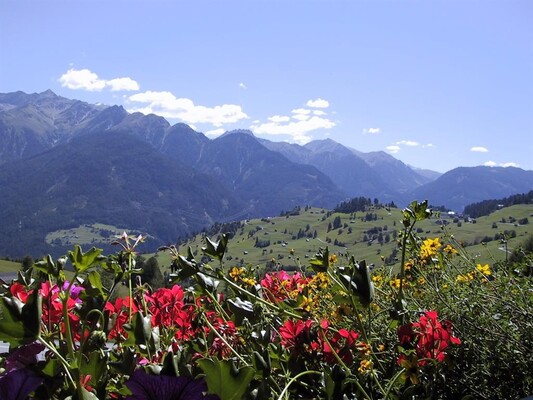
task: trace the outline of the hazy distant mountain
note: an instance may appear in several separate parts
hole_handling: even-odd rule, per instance
[[[193,167],[219,179],[242,199],[246,201],[255,215],[275,215],[279,213],[280,205],[285,211],[291,209],[298,205],[311,204],[324,207],[333,207],[347,196],[328,177],[313,166],[309,165],[296,164],[277,152],[268,149],[260,143],[250,131],[239,130],[228,133],[209,142]]]
[[[261,145],[250,131],[234,131],[213,141],[183,123],[170,126],[166,120],[155,115],[129,114],[120,106],[100,107],[74,100],[65,99],[49,91],[39,94],[27,95],[21,92],[0,95],[0,185],[3,194],[0,200],[0,255],[21,256],[23,251],[39,255],[50,250],[43,240],[48,232],[96,222],[128,227],[150,234],[152,247],[175,241],[178,237],[200,229],[218,221],[241,219],[251,216],[274,215],[302,204],[332,207],[346,196],[330,179],[313,167],[296,164]]]
[[[393,157],[383,152],[363,153],[344,146],[330,139],[313,141],[303,146],[293,144],[273,142],[261,140],[266,147],[279,152],[291,160],[299,163],[313,165],[332,179],[338,187],[353,197],[359,196],[376,197],[383,201],[407,202],[405,194],[417,187],[432,180],[420,174]]]
[[[382,151],[365,153],[352,149],[353,152],[364,160],[378,175],[382,180],[392,196],[393,193],[404,194],[435,179],[427,176],[427,173],[420,173],[389,154]],[[435,172],[434,176],[439,174]]]
[[[27,252],[38,254],[46,249],[44,238],[47,232],[98,222],[134,229],[150,235],[151,249],[162,244],[174,243],[178,237],[196,231],[217,221],[223,221],[240,213],[244,203],[214,178],[198,172],[176,160],[166,157],[141,140],[127,134],[102,132],[98,134],[82,136],[31,158],[6,164],[0,167],[0,185],[2,192],[0,199],[0,254],[15,256],[20,256]]]
[[[31,156],[51,148],[57,144],[65,142],[79,131],[85,122],[98,114],[101,108],[93,105],[57,96],[49,90],[40,94],[27,94],[20,92],[0,94],[0,164],[9,161]]]
[[[408,166],[412,169],[419,175],[426,178],[430,181],[432,181],[436,179],[442,175],[442,173],[435,171],[427,169],[417,168],[418,167]]]
[[[427,199],[434,205],[444,205],[453,210],[462,212],[466,205],[483,200],[501,198],[519,193],[525,193],[533,189],[533,171],[528,171],[518,168],[489,167],[479,166],[477,167],[460,167],[447,172],[435,180],[414,190],[411,194],[411,198],[420,200]]]
[[[415,170],[385,152],[362,153],[329,139],[313,141],[303,146],[258,139],[248,130],[232,131],[212,140],[185,124],[171,125],[162,117],[137,113],[130,114],[121,106],[99,106],[61,97],[48,90],[38,94],[14,93],[0,94],[0,221],[0,255],[21,256],[24,252],[39,255],[50,250],[43,240],[47,232],[98,222],[123,226],[150,234],[153,246],[174,241],[180,236],[207,226],[212,222],[275,215],[303,204],[331,208],[350,197],[362,196],[396,202],[400,207],[415,199],[429,199],[432,204],[458,209],[472,202],[526,192],[533,188],[533,172],[512,168],[458,168],[440,176],[433,171]]]

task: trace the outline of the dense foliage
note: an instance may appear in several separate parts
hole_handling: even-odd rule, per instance
[[[493,212],[502,207],[506,207],[511,206],[517,204],[533,204],[533,191],[522,194],[518,194],[514,195],[501,199],[497,199],[487,200],[467,205],[464,209],[464,213],[469,216],[475,218],[482,216],[488,215]]]
[[[0,359],[0,398],[5,399],[287,399],[338,399],[351,398],[380,399],[447,398],[513,399],[533,394],[533,356],[532,282],[528,267],[533,263],[532,254],[525,252],[517,264],[480,265],[447,235],[422,239],[416,235],[416,223],[431,216],[426,203],[413,203],[403,211],[399,239],[402,263],[399,271],[383,267],[371,271],[363,260],[357,261],[353,256],[332,254],[326,246],[292,274],[282,269],[259,275],[255,268],[225,265],[228,237],[223,234],[218,241],[206,240],[203,257],[197,260],[190,249],[184,252],[174,247],[165,248],[173,257],[172,272],[167,286],[155,290],[143,282],[136,260],[153,267],[154,261],[138,259],[134,253],[144,238],[123,235],[115,242],[120,251],[107,257],[94,248],[84,253],[78,245],[63,258],[45,257],[4,287],[0,304],[0,339],[10,344],[9,352]],[[67,280],[64,272],[69,264],[75,275]],[[124,283],[128,289],[125,296],[115,296]],[[111,276],[108,287],[101,279],[102,275]]]

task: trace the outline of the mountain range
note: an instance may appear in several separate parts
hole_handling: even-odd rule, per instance
[[[455,169],[443,174],[408,166],[385,152],[362,153],[329,139],[313,141],[303,146],[257,138],[249,130],[234,130],[212,140],[183,123],[171,125],[162,117],[137,113],[130,114],[120,106],[95,105],[58,96],[50,90],[41,93],[16,92],[0,94],[0,216],[0,254],[14,257],[64,250],[57,246],[53,248],[43,239],[48,232],[99,222],[144,232],[151,236],[149,241],[153,247],[174,242],[215,222],[275,215],[300,205],[310,205],[330,208],[351,197],[362,196],[403,205],[414,199],[429,199],[431,203],[460,211],[466,204],[491,198],[499,198],[533,189],[533,172],[515,168],[476,167]]]

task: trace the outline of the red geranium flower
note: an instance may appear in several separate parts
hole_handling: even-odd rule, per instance
[[[461,343],[460,339],[454,336],[452,332],[452,324],[448,321],[438,322],[438,315],[436,311],[427,311],[420,317],[419,321],[411,324],[404,325],[398,329],[398,336],[401,345],[411,345],[415,348],[418,359],[418,365],[422,366],[426,364],[428,359],[433,359],[440,362],[444,361],[447,355],[445,350],[452,344],[457,345]]]
[[[263,296],[267,299],[273,302],[279,302],[291,298],[289,294],[295,291],[301,292],[302,286],[306,284],[308,280],[298,272],[292,275],[289,274],[285,271],[279,271],[279,272],[268,274],[261,280],[261,286],[263,290]]]
[[[294,349],[296,350],[302,347],[304,343],[310,343],[310,330],[312,325],[312,321],[310,320],[303,321],[299,320],[295,322],[289,319],[280,327],[279,331],[281,338],[281,343],[285,348],[290,349]]]
[[[114,304],[110,302],[106,303],[104,310],[108,312],[110,329],[107,339],[112,340],[116,338],[123,340],[127,337],[127,334],[123,328],[123,325],[128,322],[130,305],[131,303],[132,313],[137,313],[138,309],[134,301],[129,296],[124,298],[117,298]]]

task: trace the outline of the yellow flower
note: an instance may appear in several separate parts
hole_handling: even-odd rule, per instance
[[[394,279],[389,282],[391,287],[396,288],[394,289],[399,289],[401,282],[401,280],[399,279]]]
[[[313,278],[313,279],[317,284],[320,289],[326,289],[329,283],[329,277],[326,273],[322,272],[318,272]]]
[[[351,315],[353,312],[350,306],[346,304],[340,304],[333,312],[333,319],[340,321],[343,317]]]
[[[336,263],[337,259],[337,256],[334,254],[333,254],[329,256],[329,263],[332,264]]]
[[[314,306],[314,302],[312,298],[310,297],[302,296],[302,300],[299,306],[301,308],[308,312],[310,312],[311,308],[312,307]]]
[[[459,253],[458,252],[454,247],[449,244],[444,248],[444,252],[451,255]]]
[[[416,356],[412,356],[410,359],[404,358],[400,361],[400,366],[405,369],[402,375],[405,380],[409,379],[412,384],[416,385],[420,383],[418,376],[418,359]]]
[[[235,282],[238,281],[239,277],[245,272],[244,268],[242,268],[234,267],[230,270],[229,275]]]
[[[366,360],[364,359],[360,361],[360,365],[358,369],[359,373],[363,374],[368,372],[372,369],[373,365],[373,362],[370,360]]]
[[[417,279],[417,283],[420,285],[424,285],[426,283],[426,279],[424,277],[420,277]]]
[[[381,274],[377,274],[372,276],[372,281],[373,281],[375,286],[380,288],[383,282],[383,276]]]
[[[434,238],[436,239],[428,239],[424,240],[421,246],[420,253],[421,258],[423,259],[427,259],[431,258],[437,253],[441,246],[440,239],[438,238]]]
[[[458,275],[456,278],[456,282],[459,283],[467,283],[471,281],[475,278],[475,271],[472,271],[468,273],[463,275]]]
[[[251,278],[241,278],[242,282],[249,286],[255,286],[256,284],[256,283],[255,279]]]
[[[402,281],[398,278],[390,281],[389,283],[392,288],[399,289]],[[403,287],[406,288],[410,285],[409,284],[406,280],[403,280]]]
[[[385,346],[384,344],[380,344],[377,346],[377,350],[380,352],[383,352],[385,350]]]
[[[482,266],[481,264],[477,264],[476,267],[476,269],[484,275],[486,276],[490,276],[492,273],[488,264]]]
[[[358,343],[357,346],[358,350],[363,354],[361,355],[367,356],[371,354],[371,345],[367,343],[361,342],[362,343]]]

